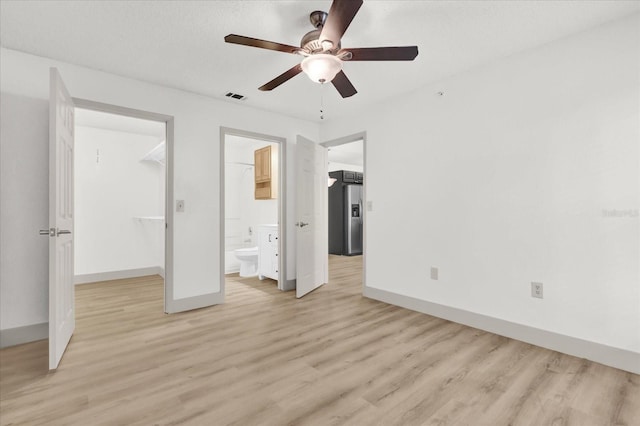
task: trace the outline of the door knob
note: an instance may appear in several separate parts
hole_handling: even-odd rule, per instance
[[[309,223],[301,222],[296,222],[296,224],[295,225],[300,227],[301,228],[305,226],[309,225]]]
[[[39,235],[51,236],[55,236],[56,235],[56,231],[55,228],[50,228],[48,229],[40,229],[39,231]]]
[[[71,234],[71,231],[69,230],[60,229],[56,230],[56,228],[51,228],[47,229],[40,229],[39,232],[40,235],[44,235],[52,237],[57,236],[64,234]]]

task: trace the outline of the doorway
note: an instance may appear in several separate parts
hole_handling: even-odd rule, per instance
[[[267,286],[283,291],[291,290],[292,283],[286,281],[286,255],[285,251],[286,231],[284,216],[286,202],[285,185],[285,139],[236,129],[221,128],[221,217],[221,287],[224,295],[226,283]]]
[[[173,200],[173,117],[169,116],[116,106],[72,97],[66,87],[58,70],[52,67],[50,71],[49,126],[49,228],[40,230],[40,234],[49,238],[49,344],[49,368],[53,370],[57,368],[70,341],[75,329],[74,241],[75,237],[74,186],[74,163],[75,111],[77,107],[93,111],[97,111],[161,122],[165,125],[166,145],[165,200]],[[165,247],[164,311],[168,313],[187,309],[202,306],[203,297],[190,298],[186,303],[178,303],[174,297],[173,278],[173,217],[171,209],[166,208],[164,225]]]
[[[75,236],[74,263],[74,285],[125,279],[135,280],[141,277],[160,276],[161,280],[155,279],[157,290],[166,293],[171,281],[172,238],[167,230],[172,219],[168,203],[171,198],[171,185],[172,119],[161,115],[78,99],[74,99],[75,104],[74,197]],[[168,312],[161,302],[157,307],[158,311]]]
[[[366,195],[367,178],[365,161],[366,133],[362,132],[356,134],[328,141],[320,144],[328,149],[327,157],[329,176],[328,184],[329,188],[327,237],[329,244],[328,277],[349,275],[350,279],[361,280],[363,291],[365,280],[364,276],[366,253],[366,212],[367,208]]]

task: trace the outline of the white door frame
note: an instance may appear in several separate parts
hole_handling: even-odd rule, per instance
[[[367,135],[365,130],[357,133],[334,139],[323,142],[320,145],[328,148],[362,140],[363,144],[363,211],[361,212],[363,219],[363,252],[362,289],[363,295],[366,285],[366,264],[367,258],[366,254],[367,248],[367,190],[368,183],[367,174],[367,158],[366,154],[367,148]],[[326,276],[328,277],[328,261],[327,266]]]
[[[79,98],[72,98],[75,104],[76,108],[79,108],[137,118],[165,123],[166,137],[166,171],[165,176],[166,182],[165,191],[165,260],[164,271],[165,275],[164,280],[164,309],[166,313],[169,313],[177,311],[171,302],[174,300],[173,261],[174,221],[172,208],[174,188],[173,187],[173,173],[174,119],[172,116],[150,112],[93,101]]]
[[[278,144],[278,171],[279,175],[278,190],[278,212],[279,234],[278,251],[279,255],[278,278],[278,283],[277,287],[279,290],[286,291],[295,289],[295,280],[288,281],[286,275],[287,244],[286,207],[286,139],[284,138],[238,129],[220,126],[220,162],[220,288],[224,299],[225,291],[225,246],[226,241],[225,218],[225,156],[226,136],[235,136]]]

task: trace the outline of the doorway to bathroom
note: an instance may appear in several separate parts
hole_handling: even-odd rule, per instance
[[[222,275],[221,280],[223,292],[225,296],[230,292],[251,292],[258,290],[265,294],[278,294],[277,290],[288,290],[284,272],[286,263],[284,250],[286,237],[283,216],[285,201],[284,165],[285,153],[285,139],[236,129],[221,128],[221,205],[224,219],[221,224],[222,246],[221,255]]]
[[[365,236],[367,203],[366,194],[367,177],[365,171],[365,156],[366,134],[362,132],[356,134],[328,141],[320,144],[327,148],[327,157],[329,174],[327,183],[329,187],[328,196],[328,243],[329,250],[328,271],[329,281],[338,283],[342,280],[357,281],[361,282],[364,289],[364,267],[366,252]]]
[[[73,151],[74,223],[74,269],[73,273],[77,303],[77,314],[86,317],[95,314],[92,301],[109,297],[128,301],[128,305],[135,310],[165,311],[162,301],[165,288],[166,255],[171,252],[166,240],[167,182],[167,146],[171,142],[167,132],[167,117],[149,113],[76,99],[74,131],[76,144]]]

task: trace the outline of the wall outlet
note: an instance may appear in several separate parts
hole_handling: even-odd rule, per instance
[[[542,299],[543,297],[543,283],[537,282],[531,282],[531,296],[535,298],[539,298]]]
[[[436,267],[431,267],[430,272],[430,278],[433,280],[438,280],[438,268]]]
[[[176,212],[184,212],[185,210],[185,204],[184,200],[176,200]]]

